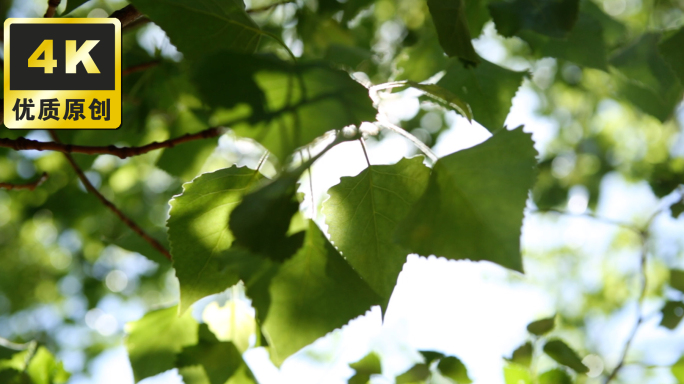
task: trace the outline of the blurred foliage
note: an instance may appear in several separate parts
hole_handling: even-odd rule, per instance
[[[152,22],[123,32],[123,68],[154,62],[152,67],[123,77],[123,127],[114,131],[63,131],[60,136],[67,144],[137,146],[198,132],[210,126],[226,125],[232,130],[217,139],[200,140],[126,159],[109,156],[73,155],[97,190],[174,254],[173,265],[84,190],[62,153],[0,149],[0,182],[26,183],[45,171],[51,176],[36,191],[0,191],[0,383],[64,383],[69,377],[59,361],[77,378],[88,374],[88,362],[108,348],[120,344],[125,322],[126,343],[136,381],[177,367],[185,383],[251,383],[257,381],[240,354],[253,347],[267,347],[275,364],[379,304],[385,309],[408,253],[492,261],[519,271],[523,266],[519,243],[523,211],[567,211],[574,196],[587,198],[583,213],[595,212],[606,179],[616,174],[637,185],[645,185],[681,222],[684,161],[681,106],[684,78],[684,4],[677,0],[426,0],[300,0],[282,5],[264,0],[247,1],[132,0]],[[595,373],[586,359],[598,352],[587,329],[588,319],[616,314],[638,296],[627,271],[610,258],[596,264],[598,281],[570,299],[563,295],[584,282],[583,249],[566,244],[549,250],[524,251],[525,265],[555,271],[544,284],[559,301],[557,315],[529,324],[529,337],[508,357],[502,375],[507,384],[587,382]],[[417,112],[395,122],[431,148],[444,140],[446,132],[464,128],[465,121],[454,110],[495,134],[481,145],[439,159],[429,171],[418,157],[368,169],[329,190],[327,233],[297,212],[297,188],[306,152],[328,131],[375,120],[392,98],[417,98],[415,89],[397,90],[406,84],[423,91]],[[682,248],[673,252],[653,246],[649,252],[644,299],[655,304],[662,328],[676,331],[684,314]],[[394,379],[398,383],[440,382],[471,383],[466,366],[457,357],[423,351],[419,362]],[[532,98],[551,135],[536,147],[522,129],[502,130],[517,97]],[[610,256],[632,254],[657,233],[638,219],[633,228],[618,227],[606,251]],[[124,0],[68,0],[57,8],[58,17],[85,17],[97,7],[109,13],[128,5]],[[0,12],[6,17],[43,17],[46,0],[0,1]],[[353,364],[350,383],[365,383],[383,372],[382,355],[371,354]],[[234,286],[228,307],[205,309],[201,322],[187,309],[196,301]],[[2,129],[0,138],[50,141],[46,132]],[[684,382],[684,360],[671,363],[672,378]],[[244,164],[256,164],[261,157],[261,172],[275,177],[272,182]],[[372,100],[364,87],[378,87]],[[614,380],[635,382],[625,373]]]

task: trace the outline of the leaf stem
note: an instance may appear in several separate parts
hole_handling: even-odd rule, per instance
[[[387,121],[387,119],[383,118],[383,121],[378,120],[378,124],[383,127],[397,133],[411,141],[415,146],[419,149],[434,163],[438,162],[438,157],[430,148],[417,138],[413,135],[402,128]]]
[[[364,141],[362,137],[361,137],[358,139],[361,145],[365,158],[367,162],[368,167],[371,167],[371,165],[367,151]]]

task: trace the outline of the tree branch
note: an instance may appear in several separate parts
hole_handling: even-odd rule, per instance
[[[122,76],[124,76],[137,72],[142,71],[160,64],[160,60],[155,60],[150,62],[144,63],[127,68],[122,71]]]
[[[614,379],[625,364],[625,360],[630,347],[640,327],[643,323],[646,317],[643,315],[641,307],[646,295],[647,289],[647,273],[646,269],[647,263],[647,237],[642,235],[642,245],[640,259],[640,265],[641,287],[637,305],[637,320],[631,332],[626,341],[619,361],[604,383],[609,384]]]
[[[126,27],[132,24],[140,19],[145,17],[132,5],[129,5],[112,13],[109,17],[118,19],[120,21],[122,31]]]
[[[150,236],[134,222],[122,212],[112,203],[103,196],[92,184],[87,178],[82,170],[69,153],[63,153],[87,190],[92,193],[123,222],[137,234],[169,260],[171,261],[172,257],[168,250],[156,240]],[[61,144],[59,138],[55,132],[51,130],[50,134],[55,142]]]
[[[62,0],[48,0],[48,7],[44,16],[44,18],[51,18],[55,15],[56,9],[60,4]]]
[[[44,172],[40,177],[40,178],[33,182],[26,184],[22,184],[0,183],[0,189],[15,190],[27,190],[32,191],[46,181],[49,175]]]
[[[77,153],[93,155],[107,154],[119,157],[120,159],[141,155],[154,150],[164,148],[170,148],[183,143],[196,140],[217,137],[223,133],[223,128],[215,127],[193,134],[189,134],[165,141],[161,142],[155,142],[139,147],[117,147],[112,145],[108,146],[88,146],[65,144],[58,142],[43,142],[27,139],[22,137],[15,139],[0,138],[0,147],[10,148],[16,150],[39,150],[37,151],[51,150],[61,152],[66,154]]]

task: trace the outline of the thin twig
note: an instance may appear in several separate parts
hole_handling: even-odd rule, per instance
[[[143,71],[149,68],[154,67],[160,64],[160,60],[156,60],[149,62],[140,64],[127,68],[122,71],[122,76],[124,76],[137,72]]]
[[[48,0],[48,7],[44,16],[44,18],[51,18],[55,15],[56,11],[56,8],[60,5],[61,1],[62,0]]]
[[[69,153],[64,153],[65,156],[81,181],[87,190],[95,195],[100,201],[104,205],[112,211],[117,217],[142,238],[169,260],[172,260],[172,257],[168,250],[156,240],[150,236],[134,222],[129,218],[99,192],[88,179],[82,170]],[[51,130],[50,134],[55,142],[61,144],[59,138],[55,132]]]
[[[625,360],[630,347],[640,327],[643,323],[645,319],[641,308],[647,292],[647,273],[646,269],[647,265],[647,242],[648,240],[646,236],[642,236],[642,244],[640,262],[641,288],[637,304],[637,320],[632,330],[625,343],[619,362],[607,378],[604,384],[608,384],[614,379],[625,364]]]
[[[640,235],[644,232],[642,229],[633,224],[610,219],[602,217],[590,212],[582,213],[573,213],[556,209],[551,208],[545,209],[531,210],[527,212],[540,214],[547,213],[551,213],[563,215],[568,216],[581,217],[585,217],[593,219],[600,222],[621,227],[635,232]]]
[[[46,181],[48,177],[48,173],[44,172],[36,181],[26,184],[18,184],[4,183],[0,183],[0,189],[15,190],[27,190],[32,191]]]
[[[361,145],[365,158],[367,162],[368,167],[371,167],[371,162],[370,162],[366,147],[362,137],[358,139]]]
[[[66,154],[75,153],[94,155],[107,154],[123,158],[141,155],[154,150],[164,148],[170,148],[183,143],[196,140],[216,137],[221,135],[224,131],[223,128],[215,127],[193,134],[188,134],[172,139],[161,142],[155,142],[139,147],[117,147],[112,145],[108,146],[88,146],[65,144],[58,142],[43,142],[27,139],[22,137],[15,139],[0,138],[0,147],[10,148],[16,150],[39,150],[37,151],[51,150],[61,152]]]
[[[386,118],[383,118],[382,121],[378,120],[377,122],[380,126],[393,131],[408,139],[430,159],[434,163],[438,161],[437,155],[426,145],[420,140],[416,137],[402,128],[389,122]]]

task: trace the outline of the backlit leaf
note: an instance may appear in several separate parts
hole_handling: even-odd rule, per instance
[[[350,368],[354,369],[356,373],[349,379],[348,384],[366,384],[370,379],[371,375],[376,374],[382,374],[382,368],[379,356],[373,352],[370,353],[357,362],[351,363],[349,364]]]
[[[457,358],[453,356],[449,356],[441,359],[438,363],[437,368],[443,376],[447,377],[451,379],[458,384],[469,384],[473,381],[469,378],[466,366]]]
[[[258,45],[262,32],[253,20],[245,12],[244,5],[241,0],[224,0],[220,1],[206,0],[133,0],[132,3],[143,13],[147,15],[167,33],[171,41],[187,58],[199,58],[220,50],[229,50],[241,52],[254,52]]]
[[[472,44],[466,14],[464,0],[427,0],[427,4],[434,23],[436,28],[439,42],[446,54],[450,57],[457,57],[468,63],[475,64],[479,63],[479,57],[476,53]]]
[[[572,384],[572,380],[568,373],[564,369],[556,368],[543,373],[539,377],[539,384]]]
[[[410,159],[402,159],[399,163],[392,165],[373,165],[353,177],[343,177],[339,183],[328,191],[330,198],[322,205],[332,242],[350,264],[361,276],[384,300],[383,309],[387,304],[409,252],[394,242],[394,234],[398,224],[409,212],[413,204],[424,192],[429,175],[429,169],[423,163],[423,156]]]
[[[198,325],[189,311],[179,317],[177,306],[148,312],[141,320],[126,324],[126,332],[128,336],[126,340],[126,346],[136,382],[163,372],[175,367],[176,354],[180,353],[184,347],[196,344],[198,340]]]
[[[239,251],[229,250],[234,240],[228,226],[229,215],[241,200],[243,195],[261,177],[257,171],[244,167],[233,167],[202,175],[191,182],[184,185],[183,193],[170,201],[171,208],[167,225],[174,266],[180,283],[181,299],[180,308],[183,312],[194,302],[206,296],[223,291],[239,281],[239,275],[233,270],[224,268],[219,257],[225,253],[235,253]]]
[[[544,335],[554,329],[555,323],[555,316],[547,318],[538,320],[530,323],[527,327],[528,332],[538,336]]]
[[[437,84],[446,89],[471,106],[474,119],[492,132],[502,127],[510,109],[513,98],[522,82],[524,73],[512,71],[491,63],[483,59],[480,64],[475,67],[465,68],[457,61],[452,60],[444,76]]]
[[[395,239],[411,251],[425,256],[434,255],[453,259],[488,260],[517,271],[522,271],[522,261],[520,253],[520,233],[527,194],[535,179],[536,153],[530,136],[520,128],[510,131],[502,130],[483,143],[441,158],[434,166],[426,192],[416,203],[407,217],[400,223]]]
[[[265,273],[252,279],[247,284],[247,292],[252,300],[261,321],[263,331],[268,340],[271,359],[276,365],[280,365],[285,359],[305,346],[363,314],[373,306],[379,304],[381,300],[347,263],[327,239],[315,223],[309,221],[303,247],[291,258],[279,266],[274,266],[272,275]]]

